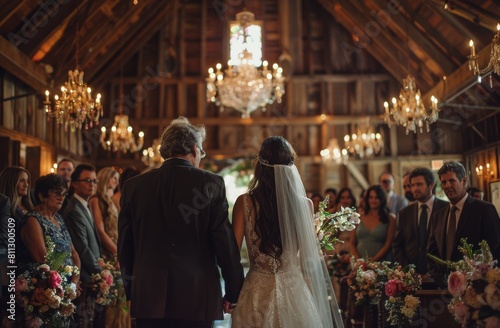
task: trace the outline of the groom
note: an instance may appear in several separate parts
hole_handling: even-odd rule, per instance
[[[192,126],[186,118],[181,117],[171,122],[162,135],[160,152],[165,161],[161,167],[127,180],[122,191],[119,221],[118,255],[127,296],[131,301],[131,316],[136,318],[137,327],[175,327],[206,328],[211,327],[214,320],[222,319],[223,305],[218,265],[225,281],[226,303],[236,303],[244,279],[239,252],[228,217],[228,207],[223,179],[219,176],[198,168],[201,160],[206,154],[202,147],[206,134],[204,126]]]

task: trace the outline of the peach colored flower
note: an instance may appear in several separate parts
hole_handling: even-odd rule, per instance
[[[46,303],[48,301],[48,297],[45,294],[45,289],[40,287],[39,287],[34,290],[32,298],[33,304],[33,305],[38,306],[39,306]]]
[[[484,292],[486,301],[487,303],[493,310],[500,311],[500,292],[496,286],[496,285],[492,284],[488,284],[485,288]]]
[[[453,310],[452,310],[455,315],[456,320],[460,322],[462,325],[466,325],[470,318],[471,318],[471,314],[469,306],[460,301],[458,301],[453,304]]]
[[[33,315],[30,315],[25,318],[25,322],[24,323],[26,328],[37,328],[41,327],[43,323],[41,319]]]
[[[496,316],[491,316],[483,320],[484,324],[485,324],[485,328],[496,328],[500,327],[500,318]]]
[[[450,274],[450,275],[448,279],[448,289],[451,294],[455,297],[461,297],[464,293],[467,287],[467,279],[465,275],[461,272],[455,271]]]

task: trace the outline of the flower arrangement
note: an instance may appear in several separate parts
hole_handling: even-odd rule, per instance
[[[387,263],[383,263],[381,271],[383,271],[387,278],[384,289],[385,295],[388,299],[386,300],[384,305],[388,313],[387,321],[389,321],[392,326],[402,327],[410,324],[420,304],[419,298],[412,295],[420,288],[422,283],[420,275],[415,270],[415,266],[411,264],[405,267],[404,268],[396,263],[392,267]]]
[[[333,277],[341,278],[349,276],[352,271],[351,268],[351,259],[349,253],[345,252],[341,252],[340,254],[335,254],[329,257],[327,261],[327,266],[330,276],[335,276]]]
[[[34,264],[29,267],[27,271],[17,277],[15,281],[16,300],[24,311],[24,326],[29,327],[62,327],[67,320],[66,319],[72,315],[76,307],[72,302],[76,297],[76,285],[70,282],[70,277],[74,274],[79,274],[78,267],[64,264],[68,254],[55,251],[55,246],[49,237],[45,237],[45,242],[47,253],[44,264]]]
[[[101,272],[96,274],[91,274],[91,281],[94,285],[97,293],[96,303],[104,306],[121,304],[126,301],[126,298],[120,271],[119,264],[112,260],[105,262],[103,258],[99,258],[98,263],[101,268]],[[125,311],[129,310],[124,306]]]
[[[467,243],[466,239],[461,239],[462,246],[458,248],[464,255],[463,259],[457,262],[443,261],[430,256],[437,262],[448,266],[453,270],[448,277],[448,289],[452,296],[452,300],[448,306],[450,312],[458,323],[463,327],[467,327],[472,325],[490,327],[500,327],[500,269],[495,267],[496,261],[494,260],[487,242],[483,240],[479,245],[479,249],[474,251],[473,246]]]
[[[351,274],[344,278],[354,293],[355,301],[355,305],[363,305],[369,303],[373,304],[379,301],[382,291],[380,281],[384,277],[379,276],[382,263],[369,261],[362,258],[356,260],[351,256],[351,264],[352,270]]]
[[[314,216],[314,224],[317,237],[321,249],[329,251],[334,250],[333,244],[341,241],[336,236],[338,231],[351,231],[355,229],[356,224],[360,224],[360,215],[356,212],[354,208],[347,208],[341,207],[341,211],[332,214],[326,211],[329,197],[327,196],[319,205],[318,211]]]

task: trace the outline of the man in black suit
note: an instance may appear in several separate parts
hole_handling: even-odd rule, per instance
[[[204,126],[192,126],[186,118],[181,117],[171,122],[162,135],[160,152],[165,161],[162,166],[132,178],[125,183],[122,193],[119,220],[118,256],[127,295],[131,302],[131,316],[136,318],[137,327],[185,327],[196,328],[212,327],[213,320],[222,319],[223,305],[218,265],[225,281],[226,303],[236,303],[244,279],[239,252],[228,216],[228,206],[222,177],[199,169],[200,161],[205,155],[202,145],[206,134]]]
[[[494,258],[498,260],[500,245],[500,219],[496,210],[492,204],[471,197],[466,193],[467,183],[466,171],[463,165],[454,161],[444,163],[438,172],[443,189],[450,201],[450,206],[445,207],[435,213],[431,220],[432,226],[428,244],[428,252],[433,255],[445,260],[457,261],[462,259],[463,255],[458,249],[461,238],[467,238],[467,242],[477,249],[479,242],[486,239]],[[448,270],[447,268],[429,260],[429,270],[437,283],[446,283],[443,279]]]
[[[401,265],[415,264],[417,272],[423,276],[423,280],[426,280],[428,271],[426,256],[430,222],[429,218],[443,207],[447,207],[448,203],[439,199],[434,196],[436,181],[432,172],[426,168],[415,168],[409,175],[409,179],[413,196],[416,202],[400,210],[398,218],[395,237],[393,243],[394,258]]]
[[[74,246],[81,260],[81,270],[82,294],[76,301],[77,308],[74,318],[74,325],[80,327],[99,327],[104,325],[103,307],[95,304],[96,295],[92,288],[91,275],[102,272],[97,260],[101,257],[100,247],[101,243],[95,225],[92,213],[88,204],[89,198],[94,195],[97,185],[96,172],[93,166],[85,164],[80,164],[75,169],[71,176],[71,182],[74,192],[73,196],[64,210],[63,216]]]

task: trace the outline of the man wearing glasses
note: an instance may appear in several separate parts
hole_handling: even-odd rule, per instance
[[[64,211],[63,216],[69,231],[75,248],[80,257],[81,263],[81,270],[82,294],[76,301],[77,308],[75,313],[74,320],[78,327],[104,327],[103,322],[104,318],[102,306],[95,304],[95,293],[91,291],[91,281],[90,276],[101,271],[98,260],[101,256],[100,249],[101,245],[95,225],[92,213],[88,204],[89,198],[95,193],[98,180],[96,178],[96,171],[93,166],[85,164],[79,164],[71,175],[71,182],[74,192],[73,196]]]
[[[200,161],[206,154],[202,147],[206,134],[204,126],[193,126],[184,116],[172,121],[162,134],[160,152],[165,161],[162,166],[127,180],[122,191],[119,221],[118,256],[128,299],[131,299],[131,316],[136,318],[136,327],[182,327],[199,328],[212,327],[213,320],[222,319],[223,305],[218,265],[225,282],[225,307],[229,313],[229,303],[236,303],[243,281],[243,271],[240,261],[240,255],[228,217],[228,206],[222,177],[199,169]]]

